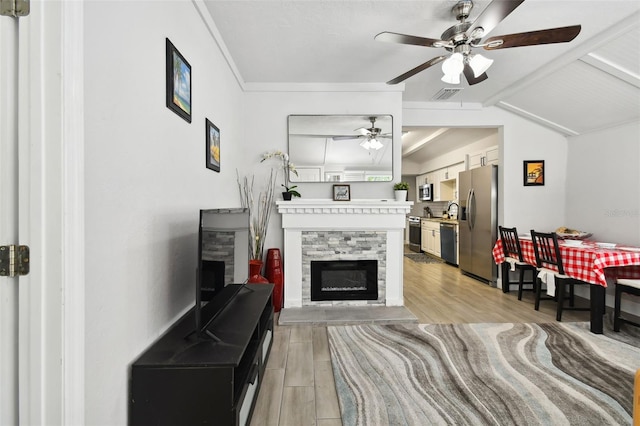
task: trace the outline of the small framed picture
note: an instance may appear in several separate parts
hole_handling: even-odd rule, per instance
[[[166,106],[188,122],[191,123],[191,66],[175,47],[167,37],[166,42]]]
[[[334,184],[333,187],[333,200],[336,201],[350,201],[350,185],[346,184]]]
[[[544,160],[537,160],[533,161],[523,161],[523,182],[524,186],[543,186],[545,183],[545,164]]]
[[[220,172],[220,131],[209,119],[205,119],[206,123],[206,167],[217,172]]]

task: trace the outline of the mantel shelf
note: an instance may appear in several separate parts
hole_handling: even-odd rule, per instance
[[[283,214],[384,214],[382,215],[390,214],[394,215],[398,214],[405,215],[409,213],[413,202],[409,201],[382,200],[376,199],[357,199],[349,201],[334,201],[330,199],[295,199],[297,200],[286,201],[282,200],[276,201],[278,211]]]

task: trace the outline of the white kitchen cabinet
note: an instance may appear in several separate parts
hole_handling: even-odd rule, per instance
[[[427,221],[423,220],[421,222],[421,251],[426,252],[428,251],[427,244],[428,236],[430,233],[430,231],[427,225]]]
[[[498,146],[494,146],[472,154],[468,154],[468,169],[471,169],[488,165],[498,165],[499,155]]]
[[[431,254],[435,256],[440,257],[441,255],[440,242],[440,224],[436,221],[422,220],[421,222],[422,238],[421,247],[424,252]]]
[[[463,171],[465,171],[465,164],[464,162],[460,162],[450,166],[447,168],[448,176],[449,179],[458,179],[459,173]]]

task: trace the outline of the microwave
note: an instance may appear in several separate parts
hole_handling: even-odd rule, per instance
[[[433,184],[429,183],[427,184],[421,185],[419,188],[419,200],[422,201],[433,201]]]

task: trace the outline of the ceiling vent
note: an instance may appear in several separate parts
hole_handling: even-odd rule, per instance
[[[432,98],[432,100],[436,101],[441,100],[445,100],[449,99],[454,96],[462,90],[462,88],[458,88],[448,87],[447,88],[443,88],[435,94]]]

